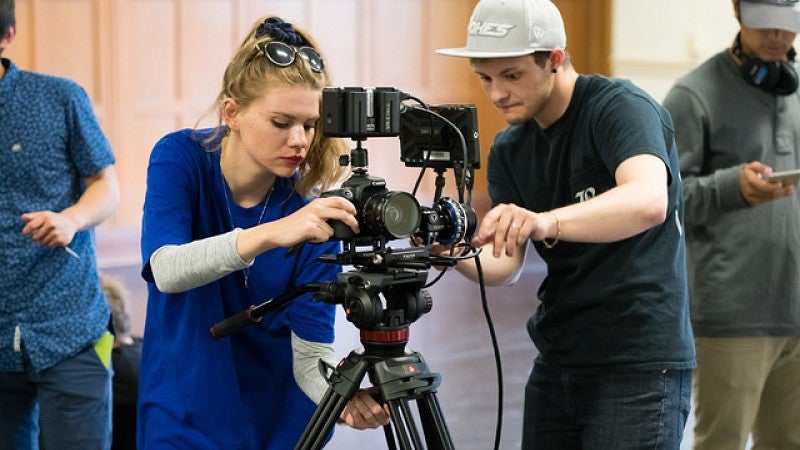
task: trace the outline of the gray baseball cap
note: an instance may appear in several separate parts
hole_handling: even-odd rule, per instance
[[[467,35],[466,47],[438,49],[436,53],[448,56],[475,58],[496,58],[520,56],[540,51],[546,51],[566,47],[566,35],[562,18],[558,8],[549,0],[481,0],[476,6],[470,19]]]
[[[740,16],[743,23],[750,28],[773,29],[781,29],[790,31],[796,33],[800,33],[800,0],[740,0]]]

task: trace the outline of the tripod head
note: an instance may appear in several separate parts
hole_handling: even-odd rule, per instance
[[[324,302],[342,304],[348,321],[361,330],[361,338],[364,343],[405,343],[408,339],[408,329],[410,324],[432,309],[432,297],[423,289],[428,273],[414,270],[401,269],[381,272],[370,272],[362,270],[340,273],[335,291],[315,296]],[[385,299],[385,308],[381,298],[381,293]]]
[[[259,305],[253,305],[212,326],[210,332],[214,338],[221,339],[249,325],[259,322],[266,312],[286,305],[301,295],[311,292],[315,300],[331,304],[342,304],[348,320],[361,330],[362,341],[381,343],[406,342],[408,338],[408,326],[432,309],[432,298],[423,288],[427,279],[427,271],[433,264],[451,266],[457,264],[453,259],[430,256],[427,248],[393,249],[380,245],[369,251],[356,251],[355,246],[349,247],[345,252],[334,255],[321,255],[320,261],[355,266],[355,270],[339,273],[336,282],[310,283],[296,287]],[[385,308],[381,298],[381,293],[386,301]]]

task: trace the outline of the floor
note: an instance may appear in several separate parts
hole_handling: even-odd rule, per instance
[[[449,272],[428,290],[433,300],[433,309],[411,325],[408,348],[422,354],[431,371],[441,374],[442,382],[436,395],[456,448],[462,450],[484,450],[493,448],[496,431],[498,406],[498,376],[490,333],[477,285],[467,281],[456,272]],[[544,274],[544,266],[536,256],[530,258],[525,270],[516,286],[486,289],[488,308],[500,351],[504,395],[500,448],[506,450],[520,448],[523,388],[536,351],[525,331],[525,322],[537,306],[533,299]],[[132,322],[135,330],[143,329],[146,294],[145,284],[139,276],[138,250],[134,244],[121,244],[117,241],[98,238],[98,263],[103,271],[123,277],[131,291],[133,301]],[[326,449],[386,448],[386,441],[382,430],[357,431],[337,425],[334,436]],[[338,355],[345,356],[352,350],[360,346],[358,329],[345,319],[341,309],[337,319],[337,338],[334,346]],[[681,450],[690,449],[692,422],[690,418]]]

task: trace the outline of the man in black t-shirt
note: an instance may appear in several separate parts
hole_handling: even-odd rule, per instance
[[[529,240],[547,265],[547,275],[538,292],[539,307],[528,323],[528,331],[539,352],[526,387],[522,449],[678,449],[690,408],[691,374],[695,358],[689,314],[683,227],[683,200],[672,120],[667,111],[641,89],[624,80],[578,74],[570,64],[563,21],[551,0],[480,0],[470,20],[466,47],[438,50],[440,54],[468,58],[487,95],[510,125],[496,136],[488,157],[487,172],[492,209],[484,216],[471,244],[483,248],[480,256],[487,285],[512,284],[521,273]],[[455,268],[470,279],[480,279],[474,259],[461,259]]]

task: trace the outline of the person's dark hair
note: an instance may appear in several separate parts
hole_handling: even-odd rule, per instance
[[[544,68],[551,55],[551,51],[539,51],[528,54],[533,57],[535,64],[542,68]],[[564,58],[561,65],[568,66],[570,63],[570,59],[569,54],[565,49],[564,54]],[[471,64],[483,59],[481,58],[470,58],[470,62]],[[522,56],[528,56],[527,54]]]
[[[9,31],[11,27],[16,25],[15,14],[15,0],[0,0],[0,36],[5,37]]]
[[[734,13],[735,17],[740,24],[741,26],[740,6],[740,1],[738,0],[734,0],[733,3]]]
[[[544,68],[546,64],[550,57],[551,52],[549,51],[541,51],[539,52],[534,52],[532,55],[534,59],[535,62],[539,67]]]
[[[541,51],[539,52],[535,52],[532,54],[534,61],[539,67],[544,68],[546,64],[550,57],[551,51]],[[571,62],[569,54],[565,49],[564,53],[564,57],[562,63],[563,66],[569,66]]]

